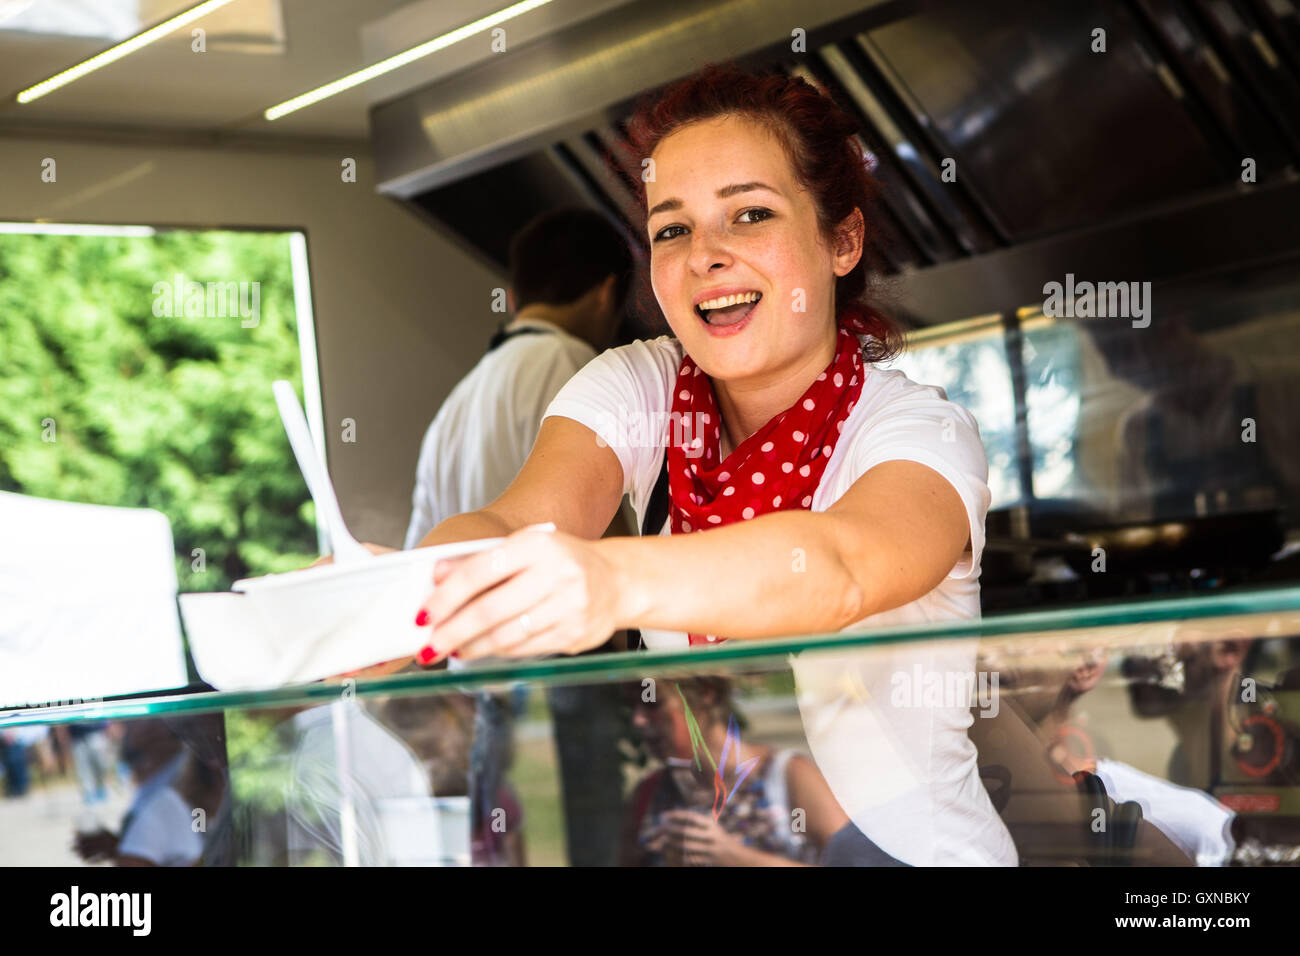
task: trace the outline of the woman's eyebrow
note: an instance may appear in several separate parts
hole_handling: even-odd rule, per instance
[[[716,193],[717,198],[724,199],[741,193],[758,190],[765,190],[780,195],[778,191],[762,182],[755,181],[743,183],[733,184],[720,188]],[[681,200],[676,198],[671,198],[657,204],[647,213],[647,219],[661,212],[675,211],[682,208],[683,204]]]

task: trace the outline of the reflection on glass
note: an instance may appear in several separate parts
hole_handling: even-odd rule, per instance
[[[1079,432],[1080,396],[1084,356],[1078,338],[1066,327],[1054,325],[1041,317],[1021,324],[1026,373],[1026,405],[1038,413],[1029,415],[1028,422],[1030,442],[1033,453],[1033,488],[1036,497],[1074,497],[1079,493],[1080,479],[1076,465],[1076,440]]]
[[[722,677],[697,677],[660,684],[663,694],[644,695],[640,683],[627,686],[636,741],[656,763],[634,786],[626,803],[621,863],[634,866],[685,866],[708,865],[751,866],[815,864],[836,833],[850,824],[812,761],[796,747],[775,747],[756,742],[749,721],[737,714],[732,681]]]
[[[1033,452],[1033,486],[1036,499],[1065,499],[1084,510],[1118,521],[1156,520],[1282,508],[1293,515],[1300,504],[1300,454],[1294,438],[1300,431],[1300,274],[1294,264],[1156,285],[1149,326],[1137,327],[1125,318],[1050,319],[1034,308],[1021,309],[1029,437]]]
[[[620,746],[585,751],[584,775],[613,772],[621,786],[567,796],[561,751],[574,730],[560,730],[538,682],[506,725],[510,786],[486,817],[513,864],[559,865],[575,860],[567,834],[593,828],[608,859],[642,865],[887,865],[959,858],[1028,865],[1254,866],[1300,863],[1300,601],[1281,609],[1094,625],[1068,621],[1022,633],[817,650],[754,659],[701,655],[663,670],[643,654],[637,670],[553,686],[609,689],[618,706],[606,720]],[[0,757],[8,781],[23,756],[31,785],[0,800],[0,865],[100,864],[221,865],[455,865],[500,863],[472,850],[468,779],[477,693],[432,686],[425,693],[315,701],[274,709],[254,699],[231,703],[224,714],[86,722],[81,737],[97,736],[113,770],[105,779],[76,764],[66,724],[24,738],[0,731]],[[600,820],[616,815],[621,826],[606,834]]]
[[[987,316],[909,333],[907,350],[892,364],[915,382],[942,387],[949,399],[967,408],[976,419],[988,459],[991,507],[998,508],[1017,502],[1021,496],[1015,453],[1015,406],[1002,324],[998,316]]]

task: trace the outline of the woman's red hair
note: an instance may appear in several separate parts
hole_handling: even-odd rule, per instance
[[[857,307],[873,330],[863,354],[872,362],[890,359],[902,350],[902,339],[896,325],[867,300],[870,274],[868,256],[870,231],[879,191],[854,136],[860,127],[850,114],[803,79],[779,73],[768,75],[753,74],[730,64],[711,64],[697,73],[673,83],[654,99],[639,106],[628,125],[631,166],[637,170],[665,137],[688,124],[727,115],[747,116],[766,127],[783,146],[797,181],[812,194],[821,232],[829,244],[837,226],[857,208],[862,212],[866,228],[863,255],[852,271],[836,280],[835,301],[837,314],[850,305]],[[644,181],[637,177],[636,186],[643,217],[647,209]]]

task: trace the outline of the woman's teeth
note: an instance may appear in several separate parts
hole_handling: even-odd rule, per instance
[[[734,294],[703,301],[699,304],[699,308],[706,311],[745,302],[757,301],[761,294],[756,292],[745,292],[747,293]]]
[[[697,313],[707,322],[711,324],[710,313],[721,310],[728,310],[720,318],[743,315],[750,311],[746,308],[739,308],[758,302],[761,298],[761,293],[755,292],[748,292],[714,298],[700,302],[696,307]]]

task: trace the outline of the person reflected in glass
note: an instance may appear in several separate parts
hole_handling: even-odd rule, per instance
[[[87,832],[77,832],[73,849],[85,862],[109,862],[117,866],[191,866],[198,862],[203,851],[204,833],[196,824],[195,809],[215,815],[223,788],[221,779],[186,749],[164,719],[150,718],[127,722],[121,741],[121,758],[128,765],[137,790],[117,833],[103,827]]]
[[[696,678],[659,684],[667,693],[652,702],[643,699],[641,685],[634,685],[633,726],[647,751],[664,765],[641,780],[628,803],[622,854],[623,866],[773,866],[816,864],[829,839],[849,822],[812,760],[792,749],[777,750],[745,740],[732,703],[730,682],[721,678]]]

